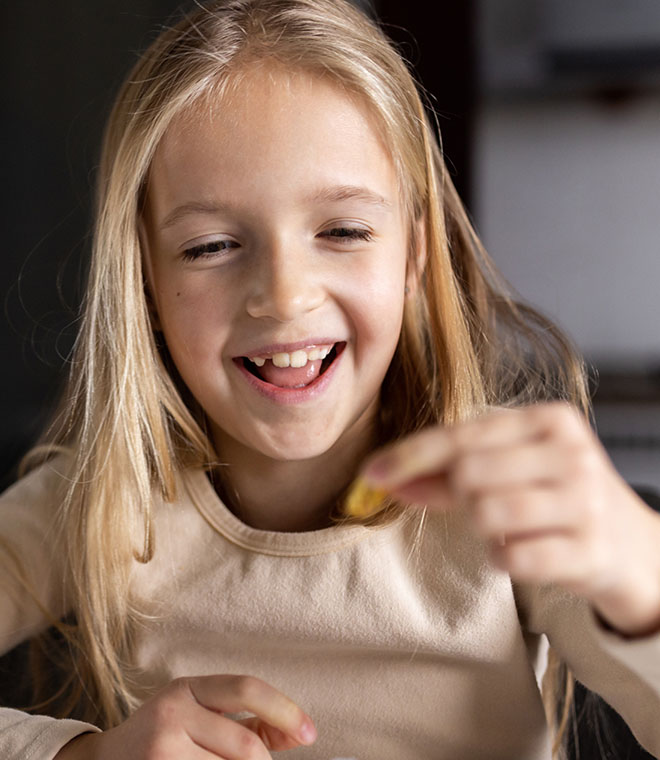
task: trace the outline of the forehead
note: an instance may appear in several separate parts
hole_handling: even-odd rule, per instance
[[[173,120],[157,148],[150,174],[150,195],[166,196],[190,193],[209,194],[220,185],[227,191],[250,190],[258,194],[267,180],[268,188],[280,181],[283,189],[318,183],[345,184],[375,183],[377,192],[386,191],[397,202],[399,193],[392,160],[377,119],[364,101],[327,78],[289,71],[277,65],[267,66],[262,64],[236,74],[222,93],[205,98]]]

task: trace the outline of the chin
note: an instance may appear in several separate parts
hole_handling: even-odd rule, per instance
[[[321,441],[317,439],[313,441],[304,440],[281,442],[271,442],[267,445],[259,447],[260,453],[276,461],[285,462],[290,462],[308,460],[321,456],[329,451],[333,446],[336,441]]]

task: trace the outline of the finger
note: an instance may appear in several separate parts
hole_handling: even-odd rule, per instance
[[[463,443],[473,448],[490,448],[499,446],[503,441],[512,444],[552,437],[567,440],[582,438],[589,429],[582,415],[571,405],[562,401],[553,401],[510,409],[499,409],[484,415],[475,420],[456,427]]]
[[[192,739],[190,739],[188,745],[185,750],[185,754],[175,755],[173,756],[185,757],[185,760],[229,760],[229,759],[194,743],[191,744]]]
[[[236,713],[244,711],[250,712],[268,724],[284,732],[300,743],[311,744],[316,740],[316,731],[312,720],[290,699],[269,684],[255,677],[239,676],[206,676],[187,679],[191,691],[197,701],[204,706],[214,711]]]
[[[372,485],[392,491],[405,483],[437,473],[447,467],[459,453],[469,451],[474,452],[524,444],[550,437],[562,436],[567,441],[582,434],[584,425],[576,410],[561,401],[518,409],[506,409],[493,411],[475,420],[450,427],[434,426],[407,437],[373,455],[368,461],[363,472],[364,479]]]
[[[590,453],[568,447],[561,447],[550,441],[543,441],[533,444],[517,445],[504,448],[465,453],[457,457],[449,469],[447,475],[450,490],[459,499],[471,498],[477,495],[522,488],[526,486],[557,486],[567,480],[577,468],[576,461],[586,457]]]
[[[584,420],[575,408],[564,402],[549,402],[513,409],[501,409],[484,415],[473,421],[458,425],[450,429],[455,440],[458,450],[475,452],[527,444],[549,440],[560,442],[565,445],[582,441],[592,433]]]
[[[440,475],[422,478],[409,482],[391,490],[391,495],[399,502],[409,505],[417,505],[429,507],[440,510],[452,508],[455,501],[450,492],[446,475],[442,472]]]
[[[503,535],[513,539],[516,535],[553,531],[567,532],[576,529],[579,525],[579,510],[569,507],[567,495],[561,490],[542,487],[532,487],[511,490],[505,493],[488,494],[475,498],[469,505],[468,509],[476,532],[486,539],[496,539]]]
[[[300,742],[294,739],[279,729],[270,725],[255,717],[243,719],[238,722],[259,736],[266,748],[272,751],[282,751],[299,746]]]
[[[201,705],[197,705],[197,710],[187,725],[187,731],[190,738],[195,745],[209,752],[215,757],[229,760],[271,760],[271,756],[259,734],[239,722],[207,709]]]
[[[434,426],[410,436],[375,453],[368,461],[362,473],[365,480],[375,487],[393,491],[402,485],[440,472],[449,464],[457,449],[448,428]]]

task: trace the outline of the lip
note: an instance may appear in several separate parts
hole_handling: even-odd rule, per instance
[[[273,385],[262,380],[254,375],[245,368],[242,361],[243,356],[234,358],[233,365],[250,387],[263,397],[273,402],[284,405],[295,405],[314,400],[324,393],[332,381],[341,363],[346,345],[346,341],[334,341],[341,344],[336,357],[326,371],[306,386],[299,388],[285,388]],[[284,344],[278,344],[274,349],[270,346],[258,349],[265,352],[267,348],[276,352],[292,351],[308,346],[327,344],[333,342],[324,340],[312,343]],[[281,348],[285,345],[289,348]],[[259,355],[256,351],[253,355]]]
[[[237,356],[233,357],[233,362],[244,357],[250,359],[254,357],[271,355],[277,353],[291,353],[295,351],[324,345],[328,345],[332,346],[339,343],[344,343],[344,340],[336,338],[328,338],[324,337],[307,339],[291,343],[275,343],[262,346],[247,351]]]

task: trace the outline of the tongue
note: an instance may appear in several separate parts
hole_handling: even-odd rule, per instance
[[[296,368],[291,367],[285,368],[276,367],[271,360],[267,360],[263,366],[258,369],[260,377],[265,381],[271,384],[281,387],[295,387],[309,384],[319,376],[322,363],[321,359],[313,361],[308,361],[304,367]]]

